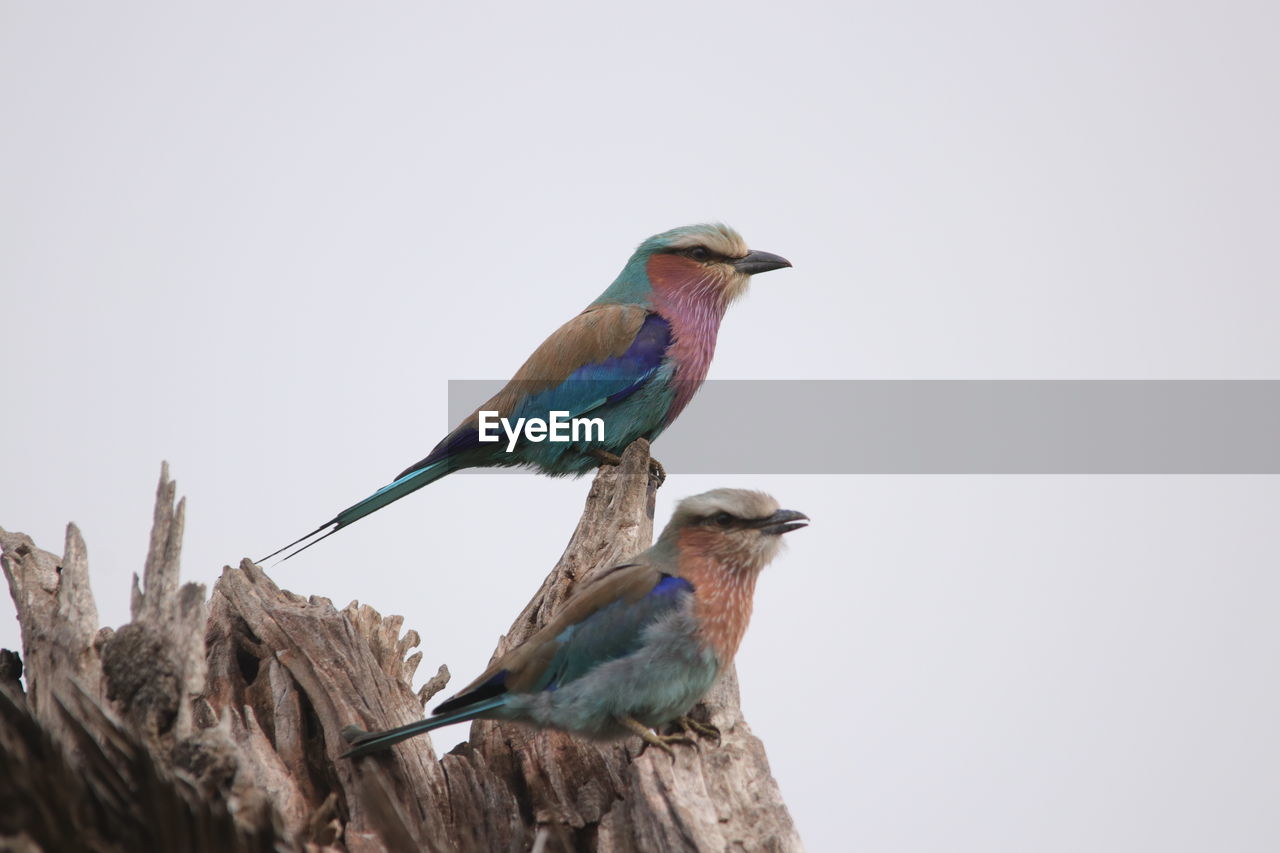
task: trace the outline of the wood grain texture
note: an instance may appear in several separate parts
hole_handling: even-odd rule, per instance
[[[303,597],[281,589],[250,560],[224,570],[207,600],[203,586],[180,583],[179,566],[184,509],[165,468],[159,484],[151,541],[141,578],[134,577],[131,622],[115,631],[98,628],[84,543],[72,524],[61,557],[39,550],[29,538],[0,530],[0,562],[19,612],[24,660],[0,650],[0,800],[12,805],[0,819],[0,849],[397,851],[408,850],[791,851],[801,844],[769,769],[763,746],[742,719],[732,670],[693,713],[718,727],[722,738],[676,747],[674,760],[659,750],[642,750],[639,739],[603,745],[510,724],[474,722],[469,739],[439,758],[429,735],[413,738],[383,754],[355,761],[341,760],[343,727],[386,728],[419,719],[426,701],[449,680],[445,667],[416,694],[411,682],[423,658],[417,632],[357,601],[339,609],[324,597]],[[565,553],[498,645],[495,656],[539,629],[583,581],[645,548],[652,538],[655,490],[645,441],[629,447],[620,465],[600,469]]]

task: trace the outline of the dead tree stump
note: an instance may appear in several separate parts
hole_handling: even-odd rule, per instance
[[[740,715],[736,677],[730,672],[693,713],[722,732],[721,742],[677,748],[675,761],[657,749],[641,752],[639,739],[603,745],[511,724],[475,722],[469,740],[438,759],[429,736],[416,737],[375,758],[341,760],[343,726],[383,729],[420,719],[426,702],[449,678],[445,667],[416,695],[410,684],[421,659],[418,633],[356,601],[339,610],[327,599],[283,591],[252,561],[225,568],[207,601],[202,585],[178,583],[184,509],[166,467],[162,468],[151,540],[141,580],[134,578],[131,622],[115,631],[98,627],[83,540],[69,524],[62,558],[38,549],[26,535],[0,531],[0,563],[19,613],[24,656],[0,652],[0,850],[41,851],[243,850],[334,851],[648,851],[799,850],[799,838],[768,767],[763,746]],[[583,515],[561,559],[500,643],[495,655],[539,628],[584,579],[647,547],[652,537],[654,492],[647,443],[629,447],[620,466],[602,468],[592,485]]]

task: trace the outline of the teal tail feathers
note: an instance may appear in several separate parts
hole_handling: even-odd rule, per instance
[[[287,550],[301,545],[281,559],[287,560],[358,520],[439,479],[454,470],[449,464],[450,459],[445,458],[406,474],[343,511],[311,532],[257,561],[260,564]]]
[[[473,719],[485,712],[501,706],[505,701],[505,696],[498,696],[482,702],[468,706],[453,713],[426,719],[396,728],[378,732],[355,732],[349,733],[352,727],[344,730],[343,735],[352,744],[352,748],[342,754],[340,758],[353,758],[379,751],[401,741],[436,728]]]

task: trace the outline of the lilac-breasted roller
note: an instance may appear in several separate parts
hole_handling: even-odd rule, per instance
[[[714,352],[720,322],[728,306],[745,291],[752,275],[792,265],[784,257],[750,249],[735,231],[719,223],[680,227],[651,237],[638,247],[613,283],[581,313],[563,325],[536,349],[505,387],[462,422],[423,459],[401,472],[393,482],[344,510],[313,531],[265,558],[301,544],[290,556],[404,496],[456,470],[472,467],[528,466],[553,476],[582,474],[605,461],[614,461],[637,438],[655,439],[681,413],[705,378]],[[604,439],[582,433],[579,441],[520,441],[509,451],[507,441],[481,442],[480,412],[494,412],[514,423],[519,418],[549,418],[551,412],[563,412],[567,418],[596,417],[603,421]]]
[[[732,661],[748,625],[757,575],[776,556],[782,534],[806,525],[805,514],[780,508],[772,497],[752,490],[718,489],[682,500],[654,546],[590,581],[566,601],[561,611],[525,642],[503,655],[460,693],[437,707],[430,718],[394,729],[370,733],[350,725],[343,734],[353,746],[343,757],[365,755],[434,728],[477,718],[516,721],[604,740],[635,734],[664,749],[688,736],[658,736],[652,729],[682,718],[700,700]]]

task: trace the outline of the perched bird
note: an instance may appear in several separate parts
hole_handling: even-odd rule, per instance
[[[430,718],[394,729],[370,734],[350,725],[343,734],[353,746],[343,757],[365,755],[431,729],[477,718],[517,721],[605,740],[633,734],[670,752],[669,742],[688,740],[687,735],[660,736],[651,729],[682,718],[732,661],[747,627],[757,575],[777,555],[781,534],[807,525],[807,515],[781,508],[772,497],[757,491],[718,489],[682,500],[655,544],[625,564],[614,567],[576,592],[546,625],[520,645],[506,653],[460,693],[437,707]]]
[[[740,236],[726,225],[706,224],[677,228],[649,238],[638,247],[614,282],[593,303],[546,339],[501,390],[447,435],[426,457],[401,472],[393,482],[341,512],[310,533],[268,555],[263,561],[297,545],[291,556],[381,508],[451,472],[464,468],[526,466],[554,476],[579,475],[603,463],[614,463],[629,444],[639,437],[654,439],[681,413],[705,378],[715,347],[719,325],[728,305],[744,292],[752,275],[792,265],[786,259],[768,252],[750,251]],[[480,412],[493,412],[513,423],[519,418],[548,418],[552,411],[567,412],[567,418],[591,417],[603,419],[603,439],[584,430],[577,441],[520,441],[509,451],[507,441],[481,442]]]

